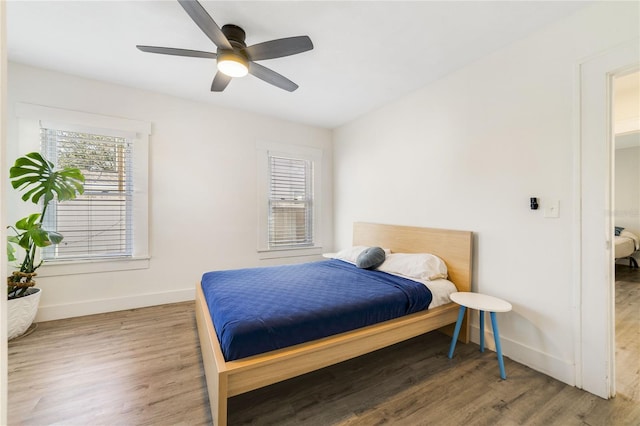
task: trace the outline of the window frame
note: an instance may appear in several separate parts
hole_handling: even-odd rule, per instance
[[[50,123],[41,123],[41,154],[60,168],[65,166],[76,167],[85,173],[84,194],[79,195],[74,199],[63,203],[53,202],[42,220],[46,229],[55,229],[73,244],[72,230],[60,229],[55,226],[69,225],[70,216],[74,218],[81,212],[90,224],[98,220],[100,206],[105,199],[112,200],[107,203],[111,206],[117,205],[117,216],[124,221],[124,227],[117,231],[118,244],[116,249],[102,245],[99,238],[85,226],[81,228],[81,235],[87,242],[86,250],[80,245],[81,251],[71,247],[68,253],[64,243],[43,248],[40,252],[43,259],[52,263],[71,260],[94,260],[124,258],[131,258],[134,232],[132,219],[133,201],[133,182],[132,178],[133,166],[133,139],[126,137],[71,131],[67,128],[60,129]],[[120,160],[114,162],[118,185],[118,189],[113,189],[109,186],[105,189],[104,184],[114,176],[105,170],[105,178],[92,176],[92,172],[87,172],[81,164],[62,164],[59,154],[70,144],[64,139],[77,139],[81,150],[94,136],[101,138],[113,138],[113,141],[106,142],[100,139],[92,141],[94,145],[103,145],[108,153],[109,147],[120,154]],[[99,231],[107,231],[112,223],[105,227],[100,226]],[[91,246],[106,247],[101,250],[90,249]],[[100,161],[103,157],[94,157],[93,160]],[[99,189],[94,187],[99,184],[103,186]],[[58,134],[64,131],[68,136]],[[81,136],[89,136],[88,140]]]
[[[45,261],[39,271],[39,276],[54,276],[141,269],[149,268],[148,185],[149,177],[149,136],[151,132],[151,123],[147,122],[37,105],[22,103],[16,103],[16,112],[19,124],[18,131],[19,148],[21,152],[41,151],[39,134],[41,127],[51,126],[67,130],[124,137],[132,141],[133,176],[133,247],[131,256],[107,258],[54,260]]]
[[[257,142],[258,208],[258,236],[257,251],[261,259],[318,255],[322,253],[321,232],[322,228],[321,207],[322,194],[321,175],[323,153],[321,149],[298,145],[268,142]],[[270,175],[270,168],[269,164],[270,156],[307,160],[313,162],[312,173],[312,192],[313,196],[312,203],[313,218],[312,225],[313,240],[312,245],[297,247],[293,246],[281,247],[269,247],[269,237]]]
[[[314,161],[292,156],[283,156],[269,151],[268,155],[269,163],[269,200],[268,215],[269,221],[268,246],[273,249],[278,248],[305,248],[312,247],[315,237],[313,225],[315,217],[313,209],[314,202],[313,183],[313,177]],[[291,240],[287,243],[274,237],[278,232],[278,225],[273,221],[277,218],[282,220],[286,218],[274,214],[275,209],[288,209],[290,213],[293,207],[298,214],[301,209],[304,216],[304,235],[301,241],[294,244]],[[304,176],[304,185],[296,185],[294,181],[299,181],[292,173],[296,168],[300,173],[297,177]],[[294,194],[292,185],[305,196],[301,197]],[[290,230],[289,225],[286,225],[287,235]],[[273,196],[275,187],[278,196]],[[280,172],[280,179],[275,178]],[[286,175],[281,174],[283,171]],[[294,240],[298,239],[297,235]]]

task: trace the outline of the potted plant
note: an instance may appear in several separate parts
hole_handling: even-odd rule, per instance
[[[38,248],[60,243],[63,237],[60,233],[43,229],[42,222],[50,203],[56,198],[60,201],[71,200],[84,192],[84,177],[78,168],[54,169],[54,164],[47,160],[39,152],[32,152],[16,160],[14,165],[10,170],[11,187],[23,193],[22,200],[41,205],[41,211],[18,220],[15,225],[7,227],[15,234],[8,236],[7,253],[10,262],[19,261],[16,250],[23,249],[24,253],[21,262],[16,265],[16,270],[7,278],[8,286],[8,335],[9,339],[19,336],[27,330],[33,321],[37,311],[41,290],[35,287],[36,270],[42,265],[42,260],[38,260]]]

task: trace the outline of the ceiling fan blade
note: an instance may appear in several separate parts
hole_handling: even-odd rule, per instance
[[[228,85],[232,78],[232,77],[229,76],[219,71],[216,74],[212,83],[211,90],[213,92],[222,92]]]
[[[292,37],[273,40],[253,45],[244,49],[250,60],[263,60],[277,58],[297,54],[313,49],[313,44],[311,40],[308,36],[295,36],[297,37]]]
[[[290,80],[274,71],[270,69],[258,64],[253,62],[249,62],[249,73],[261,79],[266,82],[285,90],[292,92],[296,90],[299,86]]]
[[[178,0],[180,4],[190,17],[215,45],[220,48],[231,50],[233,49],[230,43],[219,27],[199,2],[195,0]]]
[[[180,56],[193,57],[197,57],[214,59],[217,57],[216,53],[176,48],[161,47],[151,46],[137,45],[136,47],[140,50],[144,52]]]

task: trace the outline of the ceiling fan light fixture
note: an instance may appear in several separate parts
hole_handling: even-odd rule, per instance
[[[257,61],[279,58],[297,54],[313,49],[313,44],[308,35],[276,39],[248,46],[246,44],[246,33],[242,28],[234,24],[227,24],[219,27],[198,0],[178,0],[180,5],[192,20],[213,43],[217,49],[216,53],[196,50],[155,46],[137,45],[138,49],[144,52],[159,54],[212,59],[217,59],[217,69],[211,87],[211,92],[222,92],[234,77],[243,77],[249,73],[269,84],[289,92],[295,91],[298,87],[294,82],[267,67],[260,65]]]
[[[231,77],[242,77],[248,75],[248,60],[241,55],[231,51],[227,52],[218,53],[217,60],[217,67],[219,71]]]

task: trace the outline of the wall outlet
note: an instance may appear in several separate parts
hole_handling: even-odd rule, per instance
[[[554,200],[544,204],[548,204],[547,205],[544,209],[544,217],[547,218],[559,218],[559,202],[558,200]]]

